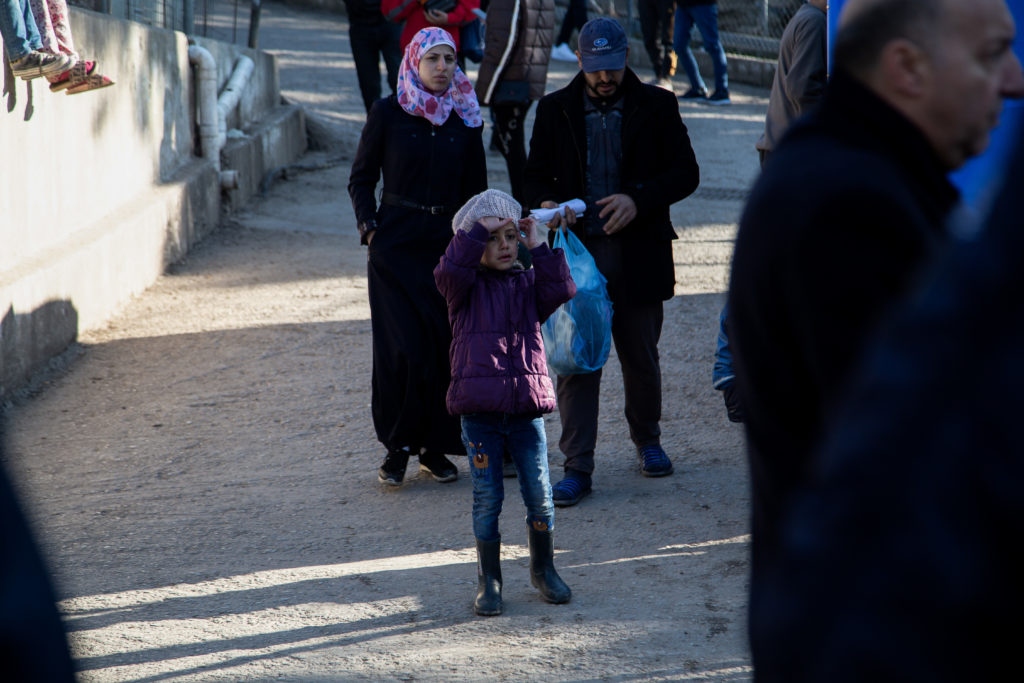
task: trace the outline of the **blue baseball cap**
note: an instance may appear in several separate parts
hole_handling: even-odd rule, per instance
[[[587,22],[580,31],[578,42],[583,71],[589,73],[600,71],[615,71],[625,68],[628,48],[628,42],[626,34],[619,22],[609,17],[598,17]]]

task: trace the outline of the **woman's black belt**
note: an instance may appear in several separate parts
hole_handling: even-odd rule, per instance
[[[434,215],[441,215],[449,213],[455,213],[457,207],[452,207],[444,205],[430,206],[421,204],[390,192],[382,192],[381,200],[383,204],[391,205],[420,211]]]

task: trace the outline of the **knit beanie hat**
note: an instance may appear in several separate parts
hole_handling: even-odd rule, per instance
[[[454,232],[470,230],[475,222],[484,217],[491,216],[503,219],[512,218],[518,221],[522,216],[522,207],[512,196],[499,190],[489,189],[470,198],[465,204],[455,215],[452,223]]]

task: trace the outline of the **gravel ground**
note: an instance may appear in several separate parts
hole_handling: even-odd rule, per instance
[[[92,330],[25,389],[8,412],[8,459],[52,567],[74,655],[83,681],[185,681],[486,680],[529,681],[750,680],[751,672],[745,634],[749,501],[740,427],[727,423],[720,396],[709,388],[715,334],[743,192],[756,172],[755,141],[763,120],[766,92],[735,85],[732,108],[681,107],[703,170],[702,190],[674,207],[678,295],[667,304],[661,351],[664,376],[664,446],[676,464],[675,475],[657,480],[640,477],[622,412],[621,380],[614,352],[605,372],[595,493],[575,507],[556,510],[556,565],[574,593],[571,604],[544,604],[528,581],[525,511],[512,479],[502,520],[505,614],[492,618],[474,617],[475,570],[467,463],[459,457],[460,479],[441,485],[414,471],[397,491],[379,486],[375,472],[384,451],[375,440],[369,414],[371,346],[364,263],[345,190],[351,148],[310,153],[301,164],[321,170],[290,173],[264,198],[237,214],[101,329]],[[353,85],[343,17],[271,4],[263,9],[261,47],[282,53],[282,88],[342,139],[354,105],[323,100],[288,53],[287,32],[302,29],[339,59],[339,90]],[[561,472],[557,416],[547,417],[551,470]],[[507,187],[502,159],[493,153],[487,158],[492,186]],[[554,70],[548,87],[560,87],[573,72]]]

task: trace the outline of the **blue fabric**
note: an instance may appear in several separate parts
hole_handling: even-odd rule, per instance
[[[34,50],[40,49],[42,45],[39,33],[28,0],[4,0],[0,6],[0,32],[9,61],[15,61],[24,57]]]
[[[479,19],[475,19],[460,28],[460,44],[463,55],[469,60],[475,63],[480,63],[483,58],[483,27]]]
[[[543,418],[531,415],[510,415],[503,413],[477,413],[462,416],[463,439],[469,457],[473,491],[473,527],[475,537],[482,541],[493,541],[500,538],[499,519],[504,498],[503,456],[507,452],[516,466],[521,493],[527,510],[527,523],[536,529],[552,531],[554,527],[554,510],[548,469],[546,436]]]
[[[730,383],[735,379],[735,373],[733,367],[733,358],[728,336],[728,326],[727,321],[728,303],[721,310],[719,321],[719,329],[712,378],[714,388],[720,390]]]
[[[695,23],[703,39],[704,49],[711,57],[714,70],[716,91],[728,92],[727,63],[725,53],[720,41],[718,31],[717,4],[676,8],[673,46],[693,88],[707,90],[704,82],[699,73],[694,55],[689,45],[691,30]]]

